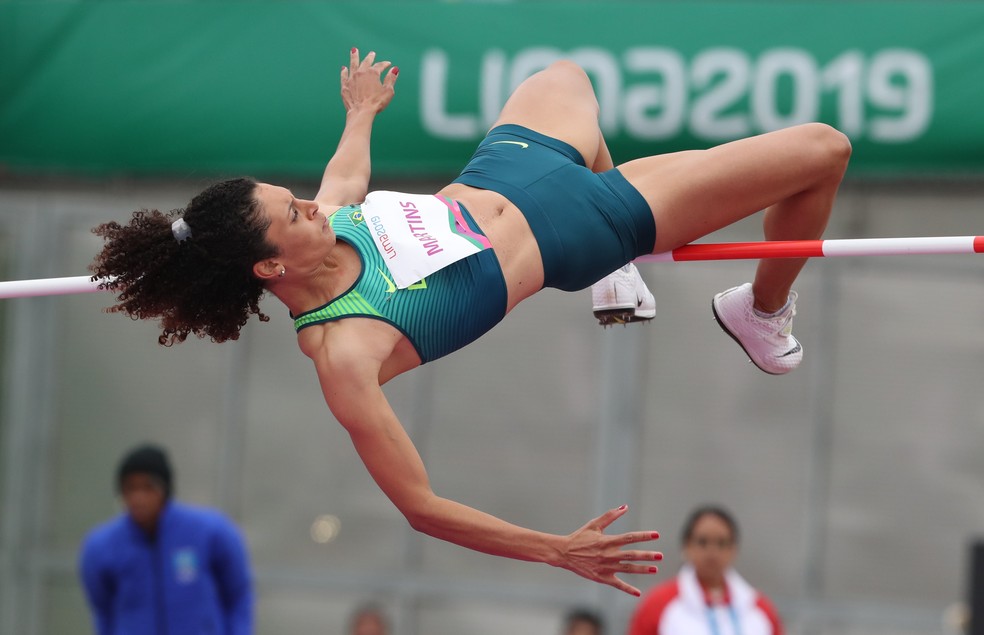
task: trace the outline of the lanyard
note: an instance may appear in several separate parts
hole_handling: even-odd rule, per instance
[[[707,618],[711,633],[711,635],[722,635],[719,628],[713,607],[709,605],[707,607]],[[734,635],[741,635],[741,631],[739,621],[733,605],[729,603],[728,606],[728,612],[732,622]]]

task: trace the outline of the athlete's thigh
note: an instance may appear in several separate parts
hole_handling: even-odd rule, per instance
[[[519,125],[570,144],[581,153],[587,166],[595,164],[601,134],[598,121],[598,103],[589,79],[580,67],[570,61],[560,61],[533,75],[520,84],[507,101],[493,127],[505,124]]]
[[[656,252],[666,251],[690,242],[807,189],[836,173],[838,166],[832,159],[837,157],[839,134],[828,127],[810,124],[744,139],[705,150],[679,152],[638,159],[618,166],[619,171],[645,197],[653,212],[657,229]]]

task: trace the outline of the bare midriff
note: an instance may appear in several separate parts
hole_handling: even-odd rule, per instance
[[[521,301],[542,289],[544,275],[541,255],[534,236],[527,221],[519,209],[501,194],[461,184],[450,184],[437,194],[456,200],[466,208],[489,240],[496,253],[506,283],[508,294],[507,313]]]

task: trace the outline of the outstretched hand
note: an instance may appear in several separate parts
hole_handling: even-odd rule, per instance
[[[642,531],[613,535],[605,535],[604,530],[627,511],[627,506],[617,507],[592,520],[567,537],[568,545],[559,565],[587,579],[609,585],[637,597],[641,595],[639,589],[619,579],[616,574],[622,573],[639,574],[656,574],[658,570],[657,566],[635,563],[659,561],[663,558],[662,552],[641,550],[622,550],[624,546],[658,539],[659,533],[652,531]]]
[[[341,69],[341,95],[346,112],[364,108],[375,114],[385,109],[394,96],[394,87],[399,71],[396,66],[383,75],[392,64],[388,61],[375,62],[375,51],[370,51],[361,61],[358,48],[351,48],[350,65]]]

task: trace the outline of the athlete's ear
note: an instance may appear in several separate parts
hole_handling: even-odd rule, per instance
[[[274,278],[281,277],[280,274],[284,267],[274,260],[270,259],[259,261],[253,265],[253,273],[258,279],[266,281]]]

